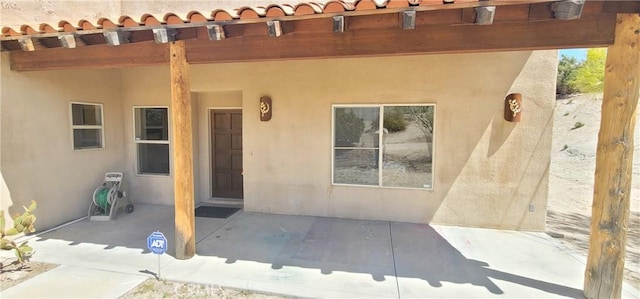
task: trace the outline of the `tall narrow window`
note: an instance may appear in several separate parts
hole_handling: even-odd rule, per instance
[[[71,118],[72,124],[73,146],[74,150],[103,148],[104,141],[103,128],[102,104],[78,103],[71,103]]]
[[[164,175],[169,175],[170,171],[169,161],[169,141],[168,118],[168,109],[165,107],[145,107],[143,108],[134,108],[135,126],[135,141],[137,149],[137,169],[139,174]]]
[[[434,117],[435,106],[431,105],[372,105],[368,106],[334,106],[333,169],[333,184],[360,185],[405,188],[432,189],[433,185],[432,164]]]

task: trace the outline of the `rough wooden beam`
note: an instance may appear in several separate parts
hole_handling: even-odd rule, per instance
[[[195,220],[193,166],[192,114],[192,106],[190,95],[189,66],[186,59],[186,49],[184,41],[170,42],[171,103],[171,120],[173,136],[173,171],[175,206],[175,235],[176,259],[189,259],[195,255]]]
[[[626,240],[628,227],[632,176],[632,165],[634,145],[634,131],[638,101],[640,94],[640,14],[619,14],[617,18],[615,43],[609,47],[607,55],[601,121],[596,158],[596,164],[589,250],[585,275],[584,295],[588,298],[620,298],[623,280]]]
[[[98,45],[68,49],[63,48],[47,49],[43,51],[28,52],[16,51],[10,53],[11,69],[19,71],[30,70],[47,70],[89,68],[116,68],[142,66],[157,65],[166,65],[169,61],[169,52],[167,44],[158,45],[152,41],[130,44],[125,44],[117,47],[113,47],[105,45]],[[25,54],[34,54],[42,52],[42,55],[22,55]]]
[[[393,14],[394,27],[374,28],[350,19],[343,34],[335,34],[331,29],[331,18],[322,24],[310,19],[313,30],[306,30],[303,22],[295,24],[295,34],[284,34],[276,39],[267,36],[264,24],[255,24],[258,31],[250,34],[246,31],[234,37],[233,27],[226,31],[226,39],[214,42],[207,39],[187,39],[187,58],[190,63],[208,63],[318,58],[357,57],[441,53],[460,53],[590,47],[607,46],[614,42],[615,14],[604,14],[561,22],[556,20],[529,22],[497,23],[487,26],[441,26],[419,25],[417,19],[415,30],[401,30],[398,14]],[[165,45],[151,42],[140,42],[116,47],[94,46],[71,49],[47,49],[43,51],[27,52],[19,51],[11,53],[12,70],[46,70],[85,67],[109,68],[142,65],[163,64],[168,62]],[[314,30],[321,26],[325,31]]]
[[[361,30],[350,29],[339,35],[328,32],[313,32],[284,35],[276,40],[261,36],[246,38],[228,39],[214,45],[205,40],[187,40],[189,63],[205,63],[251,61],[293,59],[345,57],[364,57],[394,55],[443,53],[467,53],[480,52],[547,49],[607,46],[613,43],[615,23],[615,15],[602,15],[593,19],[584,19],[558,22],[557,20],[521,23],[495,24],[487,26],[429,26],[417,27],[412,30],[403,30],[397,27],[374,30],[365,29]]]

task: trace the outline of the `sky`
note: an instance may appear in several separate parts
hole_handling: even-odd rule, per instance
[[[567,49],[565,50],[560,50],[560,55],[557,57],[560,59],[562,55],[568,56],[570,57],[574,57],[579,60],[584,60],[586,59],[587,49]]]

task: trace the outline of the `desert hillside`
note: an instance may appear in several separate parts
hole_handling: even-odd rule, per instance
[[[586,94],[557,100],[554,116],[553,140],[550,173],[550,182],[547,225],[547,231],[564,235],[560,240],[567,244],[586,257],[588,249],[593,188],[597,139],[600,123],[600,115],[602,98],[602,94]],[[633,165],[633,179],[631,195],[631,211],[627,241],[625,280],[638,288],[640,284],[640,125],[636,125],[635,133],[634,158]]]

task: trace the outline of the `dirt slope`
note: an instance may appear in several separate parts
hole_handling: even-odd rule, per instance
[[[602,94],[586,94],[556,101],[554,120],[553,142],[551,158],[549,196],[547,226],[547,231],[559,233],[566,235],[561,240],[585,256],[588,250],[592,199],[597,141],[597,137],[599,129]],[[640,287],[640,126],[636,125],[635,134],[633,179],[631,197],[631,211],[627,242],[627,248],[625,270],[625,280],[638,288]]]

